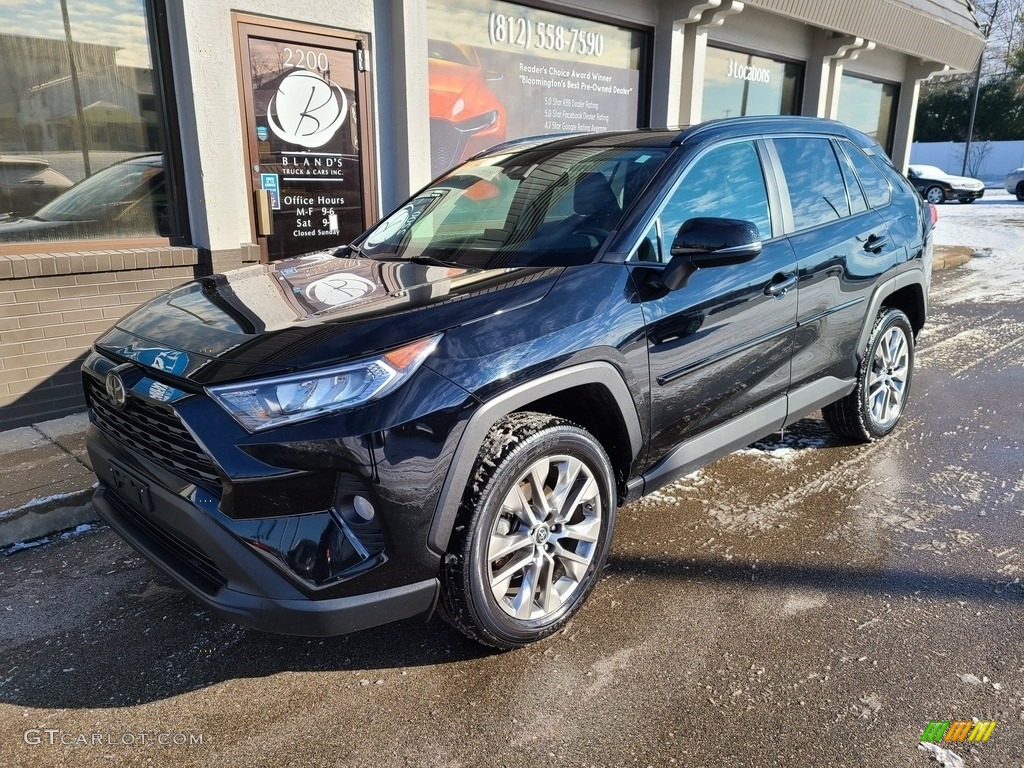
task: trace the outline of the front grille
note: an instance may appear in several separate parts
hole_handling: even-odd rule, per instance
[[[449,168],[461,161],[461,156],[467,142],[467,134],[457,130],[451,121],[434,118],[430,120],[431,163],[432,173],[436,175]]]
[[[143,456],[170,472],[219,497],[223,496],[221,483],[213,463],[172,410],[132,397],[124,410],[118,410],[113,407],[103,385],[93,377],[85,374],[86,395],[96,426],[121,445]]]
[[[194,575],[193,583],[205,592],[213,595],[227,584],[226,578],[209,557],[193,543],[181,535],[171,532],[143,514],[138,512],[111,491],[106,498],[126,522],[130,524],[153,543],[176,559],[181,564],[189,568]]]

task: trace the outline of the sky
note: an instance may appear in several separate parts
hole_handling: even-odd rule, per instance
[[[118,47],[117,62],[119,65],[151,68],[143,0],[67,0],[72,36],[75,42],[99,44]],[[59,39],[65,38],[59,0],[4,0],[0,5],[0,29],[2,33]]]

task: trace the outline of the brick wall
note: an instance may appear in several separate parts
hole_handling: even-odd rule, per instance
[[[168,247],[151,249],[114,250],[85,253],[0,255],[0,431],[83,410],[79,367],[94,339],[139,304],[204,272],[198,249]]]

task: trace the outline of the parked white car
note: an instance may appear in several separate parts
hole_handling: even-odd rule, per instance
[[[914,164],[908,167],[907,177],[920,194],[930,203],[937,204],[950,200],[958,200],[962,203],[971,203],[984,196],[984,183],[977,179],[952,175],[935,166]]]
[[[1017,201],[1024,201],[1024,168],[1017,168],[1010,172],[1006,177],[1004,182],[1004,186],[1007,191],[1016,195]]]

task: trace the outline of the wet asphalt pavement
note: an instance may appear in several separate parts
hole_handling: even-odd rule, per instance
[[[836,441],[815,417],[729,457],[621,512],[607,573],[576,620],[551,640],[513,653],[491,654],[463,639],[439,620],[415,620],[331,640],[273,637],[222,623],[207,614],[105,528],[0,559],[0,764],[24,766],[731,766],[956,766],[918,747],[929,720],[997,720],[987,743],[946,745],[969,766],[1024,767],[1024,476],[1024,305],[1013,301],[957,303],[973,272],[963,267],[936,275],[931,323],[920,341],[911,407],[896,434],[868,447]]]

